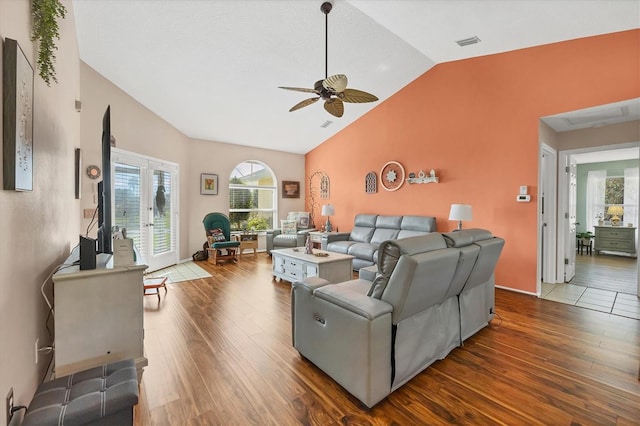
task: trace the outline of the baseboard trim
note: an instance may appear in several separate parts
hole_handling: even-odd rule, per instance
[[[509,291],[525,294],[533,296],[539,297],[539,294],[522,290],[498,285],[495,285],[496,288],[498,288]]]

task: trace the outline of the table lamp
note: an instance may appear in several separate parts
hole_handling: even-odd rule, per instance
[[[607,214],[611,215],[611,225],[616,226],[620,225],[620,220],[619,215],[624,215],[624,211],[622,206],[617,205],[613,205],[608,207]]]
[[[472,206],[463,204],[452,204],[450,211],[449,220],[458,220],[458,225],[457,230],[462,230],[462,221],[468,221],[472,220]]]
[[[335,215],[335,213],[334,206],[333,206],[329,204],[322,206],[321,213],[322,216],[327,216],[327,219],[325,225],[325,231],[327,232],[331,232],[332,230],[332,225],[330,222],[330,216]]]

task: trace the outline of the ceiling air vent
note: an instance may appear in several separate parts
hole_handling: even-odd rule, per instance
[[[462,47],[470,45],[479,43],[481,40],[476,36],[473,37],[456,41],[457,44]]]

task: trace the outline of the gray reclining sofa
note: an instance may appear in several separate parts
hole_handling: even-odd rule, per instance
[[[379,247],[378,274],[373,282],[361,278],[335,284],[319,278],[311,278],[293,283],[291,300],[293,345],[299,353],[317,366],[368,407],[372,407],[437,360],[444,358],[465,340],[486,326],[493,317],[495,310],[495,288],[494,271],[505,241],[482,229],[469,229],[445,234],[437,233],[383,242]]]
[[[357,214],[354,220],[354,225],[350,233],[329,233],[324,235],[322,241],[322,249],[354,256],[353,263],[353,269],[357,271],[361,268],[376,264],[378,246],[384,241],[397,239],[426,234],[436,231],[436,219],[432,216],[395,216],[364,214]]]

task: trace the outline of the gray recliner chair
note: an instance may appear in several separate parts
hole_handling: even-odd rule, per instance
[[[292,283],[292,328],[293,346],[306,358],[317,366],[368,407],[372,407],[434,362],[444,357],[464,340],[488,324],[494,314],[494,270],[505,241],[484,230],[471,229],[445,234],[436,233],[382,242],[378,254],[378,274],[373,282],[361,278],[333,285],[318,277]]]
[[[266,251],[270,256],[272,250],[299,247],[305,246],[307,236],[309,232],[317,230],[312,226],[302,227],[298,222],[296,233],[292,234],[283,233],[281,229],[268,230],[266,234]]]

